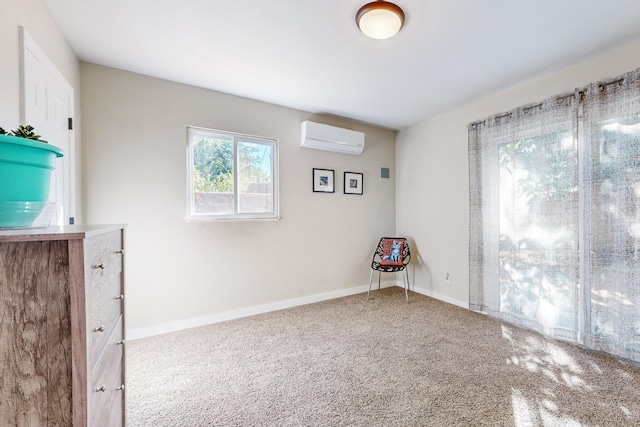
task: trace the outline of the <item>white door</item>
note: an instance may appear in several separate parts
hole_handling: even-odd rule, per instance
[[[21,122],[25,125],[31,125],[35,128],[35,132],[50,143],[62,149],[64,153],[64,157],[58,158],[55,170],[52,174],[49,202],[55,203],[56,207],[55,212],[51,220],[51,225],[60,225],[74,223],[75,211],[75,188],[73,131],[71,129],[71,120],[73,113],[73,89],[58,70],[42,51],[22,26],[20,30],[22,46],[22,97]]]

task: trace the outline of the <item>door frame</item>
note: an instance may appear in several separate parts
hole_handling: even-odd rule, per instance
[[[20,69],[19,74],[20,81],[19,88],[20,91],[19,96],[20,101],[19,118],[21,124],[26,125],[26,119],[25,66],[25,57],[29,51],[51,75],[65,90],[69,95],[69,118],[73,119],[75,115],[74,100],[74,90],[62,74],[54,64],[47,56],[23,26],[19,26],[19,36],[20,52],[19,65]],[[65,169],[64,174],[68,181],[64,183],[64,192],[66,193],[62,202],[65,209],[65,213],[64,224],[68,224],[71,218],[76,218],[76,176],[75,153],[76,149],[75,144],[75,123],[69,131],[69,149],[64,154],[66,158],[63,164]]]

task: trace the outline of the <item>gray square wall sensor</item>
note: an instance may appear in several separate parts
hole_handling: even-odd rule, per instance
[[[390,177],[389,172],[389,168],[381,168],[381,178],[386,178],[388,179]]]

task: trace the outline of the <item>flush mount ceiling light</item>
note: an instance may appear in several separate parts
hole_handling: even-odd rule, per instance
[[[370,38],[377,39],[386,39],[391,37],[398,33],[404,24],[405,16],[403,10],[396,4],[381,0],[367,3],[359,9],[356,15],[356,22],[361,31]]]

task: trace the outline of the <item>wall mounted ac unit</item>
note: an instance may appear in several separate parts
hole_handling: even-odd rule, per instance
[[[317,149],[350,154],[361,154],[364,148],[365,137],[364,133],[309,121],[303,121],[301,127],[301,147]]]

